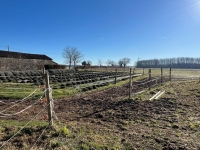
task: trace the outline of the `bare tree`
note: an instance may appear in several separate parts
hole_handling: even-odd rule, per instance
[[[106,62],[107,66],[110,66],[111,64],[111,60],[108,59]]]
[[[101,59],[99,59],[97,63],[99,66],[102,66],[103,63]]]
[[[126,67],[126,65],[130,63],[131,59],[130,61],[130,58],[122,58],[124,59],[120,59],[118,63],[122,68],[122,66]]]
[[[92,66],[92,62],[89,60],[88,59],[87,64],[88,66]]]
[[[77,48],[73,48],[72,51],[72,60],[74,64],[74,69],[76,66],[76,64],[80,62],[83,56],[83,55],[79,50],[78,52]]]
[[[69,69],[71,69],[72,62],[74,65],[74,69],[76,65],[76,64],[80,62],[82,57],[83,57],[82,53],[79,51],[78,51],[76,47],[72,47],[68,46],[65,48],[64,49],[62,55],[65,60],[65,63],[68,64],[69,64]]]
[[[122,67],[123,65],[123,60],[121,58],[118,62],[119,66]]]
[[[65,60],[65,63],[68,64],[69,64],[69,69],[71,69],[72,59],[72,50],[76,48],[72,47],[66,46],[68,47],[64,48],[62,55]]]
[[[106,66],[116,66],[116,62],[112,60],[107,60],[106,64],[108,65]]]

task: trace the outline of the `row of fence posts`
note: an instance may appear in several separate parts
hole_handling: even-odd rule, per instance
[[[50,92],[49,78],[49,74],[44,70],[46,69],[43,69],[44,78],[45,82],[45,98],[47,99],[47,103],[48,107],[47,106],[48,112],[48,120],[51,126],[53,125],[52,109],[53,109],[52,92]],[[132,74],[133,74],[134,74],[135,68],[134,68],[132,73],[132,68],[130,68],[130,74],[129,91],[129,99],[131,98],[132,88]],[[151,88],[151,82],[150,84],[151,78],[151,69],[149,69],[148,74],[149,75],[148,80],[149,80],[148,85],[150,91]],[[119,70],[115,69],[115,77],[114,82],[116,85],[117,81],[117,77],[118,71]],[[163,68],[161,68],[161,85],[163,82]],[[169,81],[171,81],[171,69],[170,67],[169,74]],[[144,67],[143,69],[143,76],[144,74]]]
[[[130,82],[129,87],[129,100],[131,97],[132,90],[131,92],[132,84],[132,68],[130,68],[130,80],[129,84]],[[151,78],[152,72],[151,74],[151,69],[149,69],[148,72],[148,87],[149,91],[151,88],[151,84],[150,81],[151,83]],[[161,84],[162,86],[163,82],[163,68],[161,68],[160,85]],[[169,80],[171,83],[171,76],[172,78],[171,73],[171,68],[169,68]],[[144,76],[144,67],[143,69],[143,73],[142,73]],[[134,72],[135,68],[134,68],[133,73],[134,75]]]

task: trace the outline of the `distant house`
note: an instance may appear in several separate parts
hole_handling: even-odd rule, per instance
[[[6,51],[0,50],[0,70],[5,71],[13,71],[20,70],[18,71],[27,70],[36,70],[41,69],[45,66],[43,65],[54,65],[58,64],[56,63],[49,57],[45,55],[37,54],[32,54],[16,52]]]

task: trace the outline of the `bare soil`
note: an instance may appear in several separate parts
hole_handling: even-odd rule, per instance
[[[101,143],[112,143],[114,138],[118,149],[131,149],[136,150],[141,149],[150,150],[154,149],[171,150],[200,150],[200,84],[196,80],[191,82],[182,82],[166,83],[162,86],[158,86],[151,90],[151,92],[145,92],[140,96],[149,98],[138,100],[134,94],[132,99],[128,99],[129,85],[102,90],[96,90],[86,93],[81,93],[70,98],[58,99],[54,100],[54,109],[59,121],[66,124],[76,137],[77,128],[84,127],[93,131],[100,132],[108,137],[110,134],[111,142],[107,139]],[[21,121],[29,120],[45,107],[43,103],[38,103],[27,111],[26,111],[20,115],[8,118],[11,119]],[[148,99],[159,90],[165,90],[165,94],[157,100],[148,101]],[[22,109],[33,103],[33,101],[29,100],[10,110],[11,111],[16,112]],[[84,142],[87,146],[91,141],[86,135],[85,138],[79,138],[79,142]],[[31,145],[35,142],[29,140],[34,137],[29,136],[25,145]],[[131,89],[135,92],[141,91],[143,88],[138,86]],[[44,113],[35,118],[38,120],[44,120],[45,111]],[[0,103],[0,112],[9,106]],[[10,145],[15,145],[15,149],[20,148],[15,144],[15,140],[11,140]],[[45,145],[45,142],[38,142],[38,147]],[[112,149],[110,145],[106,147],[100,149]],[[91,149],[98,149],[93,146],[88,146]],[[10,102],[14,100],[7,100],[4,102]],[[2,136],[1,141],[6,140]],[[77,140],[75,136],[73,140]],[[35,135],[36,140],[37,135]]]

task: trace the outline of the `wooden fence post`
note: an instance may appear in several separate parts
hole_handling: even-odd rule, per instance
[[[43,69],[43,74],[45,74],[45,66]]]
[[[117,69],[115,69],[116,73],[115,74],[115,85],[117,82]]]
[[[149,83],[148,81],[149,91],[151,88],[151,82],[150,84],[151,76],[151,69],[149,69]]]
[[[163,68],[161,68],[161,86],[163,82]]]
[[[48,107],[47,106],[48,112],[48,121],[49,121],[51,126],[53,126],[52,110],[53,109],[52,106],[52,94],[50,93],[49,78],[49,74],[47,73],[45,73],[45,80],[46,94],[47,103]]]
[[[129,100],[131,97],[131,93],[132,89],[131,91],[132,85],[132,77],[131,72],[132,74],[132,69],[130,67],[130,78],[129,91]]]
[[[45,66],[42,71],[43,71],[43,82],[46,83],[45,76],[45,72],[46,74]],[[46,92],[44,93],[45,95],[45,99],[46,97]]]
[[[143,76],[144,74],[144,67],[143,69]]]
[[[171,69],[170,67],[169,74],[169,80],[171,83]]]

